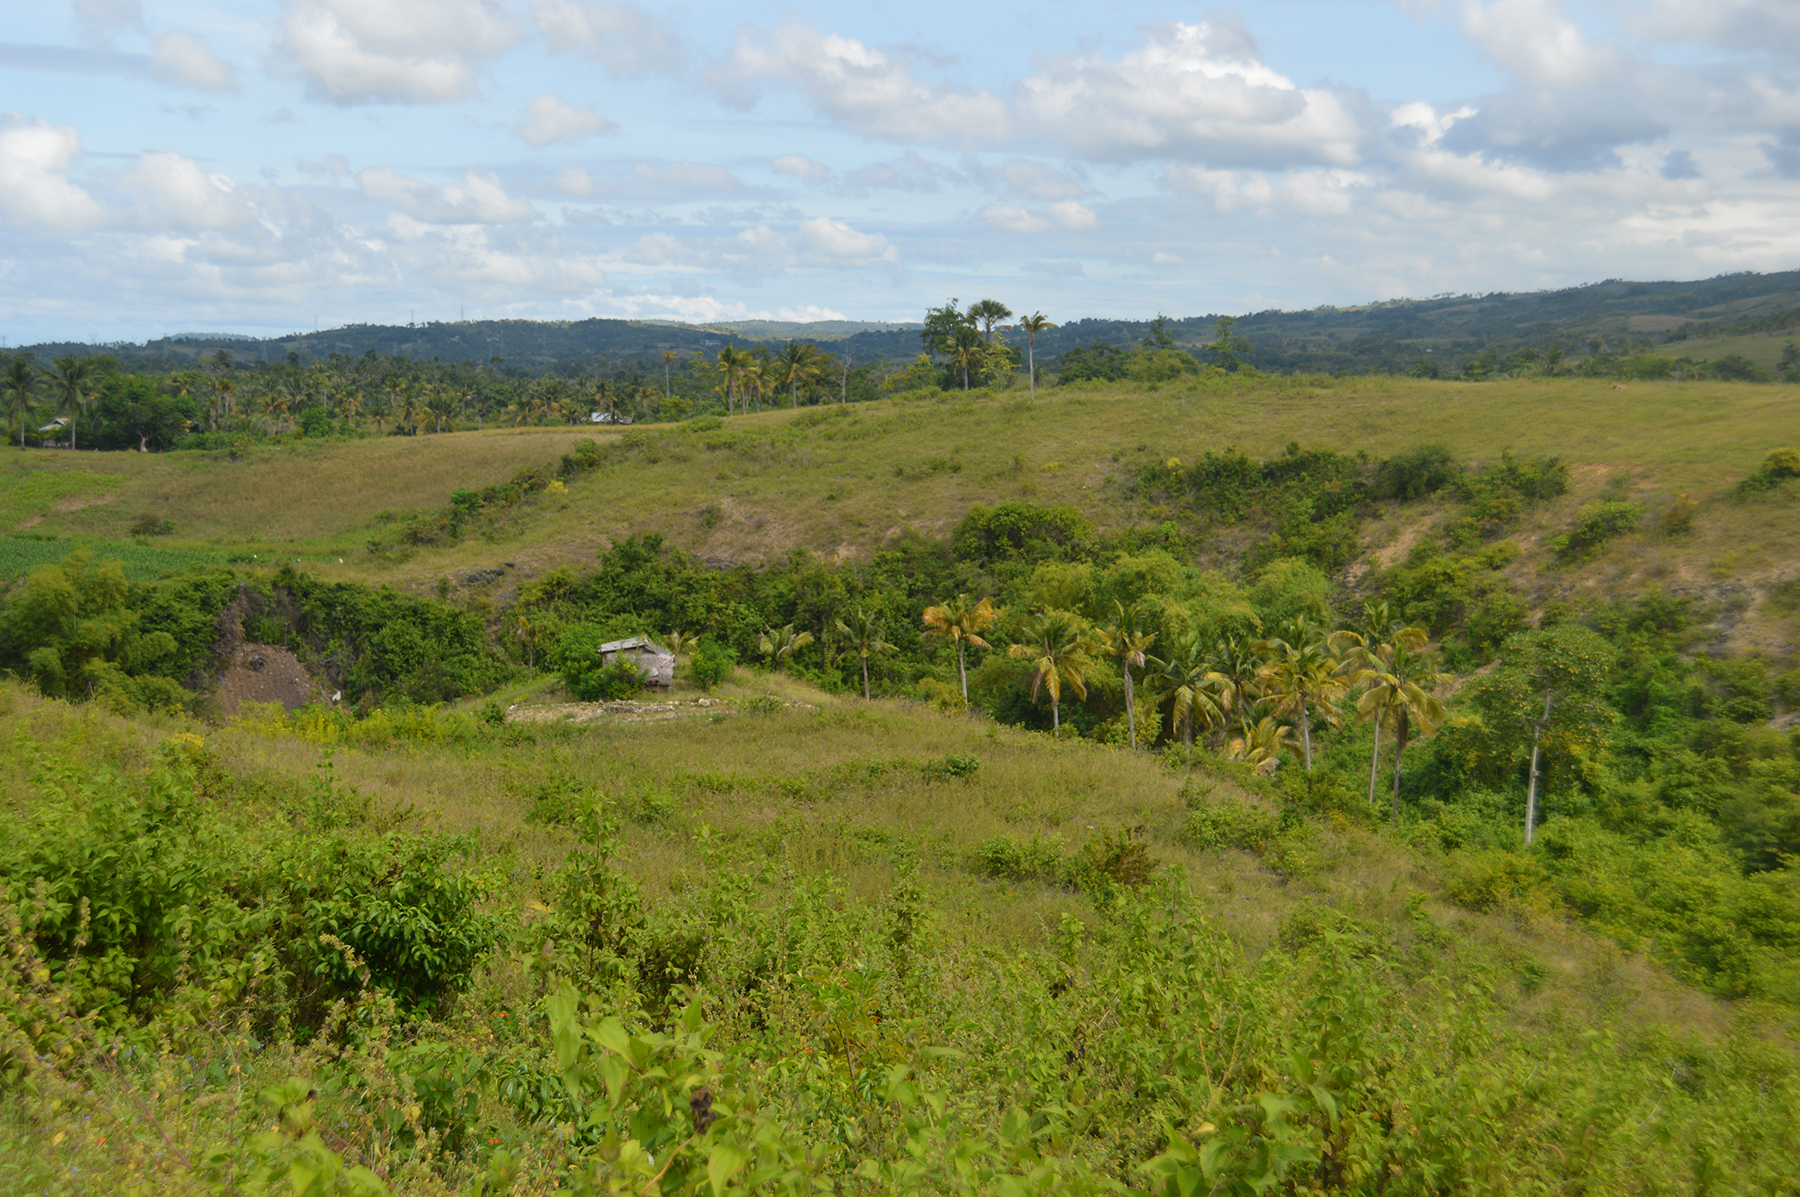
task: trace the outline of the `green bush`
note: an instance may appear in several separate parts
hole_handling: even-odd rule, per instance
[[[728,677],[736,662],[736,656],[730,647],[717,641],[708,640],[702,643],[689,659],[687,669],[688,677],[703,689],[710,690]]]
[[[1554,538],[1551,546],[1558,558],[1564,561],[1573,561],[1593,555],[1607,542],[1630,533],[1639,525],[1643,514],[1642,508],[1634,502],[1619,500],[1597,500],[1583,506],[1569,531]]]
[[[570,695],[579,701],[616,701],[629,698],[644,687],[644,674],[637,664],[622,654],[616,654],[610,665],[602,662],[601,646],[622,636],[618,626],[604,627],[588,624],[577,624],[564,630],[549,658],[549,663],[561,675]]]

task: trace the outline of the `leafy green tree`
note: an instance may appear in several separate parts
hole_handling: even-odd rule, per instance
[[[17,424],[20,448],[25,450],[25,421],[35,410],[41,383],[28,356],[22,354],[12,358],[8,363],[5,374],[0,377],[0,397],[4,398],[8,422]]]
[[[1214,337],[1207,350],[1216,365],[1227,371],[1237,371],[1241,365],[1240,358],[1250,352],[1252,347],[1246,338],[1234,331],[1235,318],[1221,315],[1216,322]]]
[[[1035,340],[1040,333],[1057,326],[1040,312],[1020,319],[1017,327],[1026,332],[1028,340],[1028,372],[1031,399],[1035,401]]]
[[[95,367],[92,359],[79,357],[71,353],[53,363],[47,379],[52,394],[70,421],[70,449],[76,448],[76,419],[84,411],[95,393]]]
[[[176,682],[153,674],[156,667],[177,653],[179,645],[168,631],[142,632],[131,588],[117,559],[94,565],[90,554],[81,550],[55,565],[46,565],[32,572],[0,611],[0,659],[21,666],[44,694],[55,697],[100,698],[119,711],[139,707],[178,706],[187,696]]]
[[[1040,690],[1047,692],[1052,705],[1053,730],[1060,730],[1060,700],[1065,686],[1080,699],[1086,698],[1086,673],[1092,664],[1090,658],[1091,645],[1086,628],[1078,616],[1066,611],[1050,611],[1028,618],[1020,628],[1020,639],[1009,647],[1009,656],[1029,661],[1034,669],[1030,697],[1036,703]]]
[[[987,648],[990,644],[980,635],[996,620],[996,613],[990,600],[985,598],[974,604],[970,603],[966,594],[958,594],[955,598],[943,604],[927,607],[923,613],[926,636],[949,641],[956,648],[960,682],[964,703],[968,704],[968,691],[965,654],[966,647]]]
[[[1126,606],[1115,599],[1113,616],[1110,622],[1096,630],[1095,644],[1098,655],[1116,664],[1121,669],[1131,748],[1137,748],[1133,667],[1143,668],[1147,663],[1146,651],[1155,641],[1156,633],[1140,631],[1137,606]]]
[[[930,354],[949,354],[958,329],[974,327],[969,318],[958,308],[958,300],[952,296],[947,303],[941,307],[928,309],[920,335],[923,348]]]
[[[1560,624],[1514,635],[1502,646],[1499,666],[1473,686],[1472,700],[1490,731],[1503,737],[1515,727],[1526,733],[1530,746],[1524,840],[1529,846],[1534,836],[1542,762],[1546,751],[1575,756],[1597,750],[1617,713],[1605,702],[1605,690],[1615,658],[1613,647],[1594,631],[1576,624]]]
[[[871,698],[868,666],[870,656],[897,651],[896,646],[883,639],[884,626],[879,613],[857,604],[848,611],[848,619],[839,618],[835,622],[836,630],[844,636],[860,661],[865,701]]]

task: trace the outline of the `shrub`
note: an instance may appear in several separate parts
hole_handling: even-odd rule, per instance
[[[690,657],[687,666],[688,677],[705,690],[710,690],[728,677],[736,661],[736,655],[729,646],[716,641],[705,641]]]
[[[1557,557],[1565,561],[1575,561],[1592,555],[1608,541],[1627,534],[1636,528],[1642,517],[1643,511],[1636,503],[1620,500],[1597,500],[1587,504],[1579,511],[1573,528],[1553,540],[1552,546]]]
[[[1800,477],[1800,450],[1793,447],[1783,447],[1770,452],[1759,468],[1746,477],[1734,488],[1733,495],[1740,499],[1776,488],[1789,478]]]
[[[635,662],[622,655],[616,655],[610,664],[602,662],[601,646],[614,639],[619,629],[586,624],[577,624],[565,629],[550,657],[550,664],[562,677],[570,695],[579,701],[615,701],[629,698],[644,686],[644,675]]]
[[[1269,850],[1275,843],[1279,828],[1279,816],[1273,811],[1259,805],[1231,800],[1200,806],[1188,815],[1183,826],[1183,835],[1198,848],[1221,850],[1234,849],[1260,854]]]
[[[1383,462],[1378,472],[1378,492],[1384,496],[1406,501],[1427,497],[1451,485],[1461,472],[1449,450],[1441,444],[1427,444],[1398,455]]]

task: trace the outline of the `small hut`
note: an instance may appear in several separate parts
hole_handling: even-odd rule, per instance
[[[638,636],[602,644],[600,651],[602,666],[609,667],[622,658],[628,660],[638,667],[647,685],[658,689],[667,689],[672,686],[676,660],[674,655],[647,637]]]

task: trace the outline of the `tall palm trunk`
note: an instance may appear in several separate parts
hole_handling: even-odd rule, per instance
[[[1035,402],[1035,333],[1030,338],[1028,348],[1028,370],[1030,385],[1030,399]]]
[[[1555,697],[1554,693],[1546,692],[1543,717],[1532,724],[1533,735],[1528,788],[1528,799],[1524,835],[1524,843],[1529,846],[1533,839],[1537,800],[1539,769],[1541,758],[1541,733],[1549,722]]]
[[[1059,732],[1060,728],[1059,699],[1055,694],[1052,694],[1053,720],[1053,732]]]
[[[1408,740],[1410,727],[1409,712],[1403,705],[1399,711],[1393,778],[1391,819],[1397,826],[1399,811],[1401,772],[1401,759]]]
[[[1368,799],[1368,804],[1372,807],[1376,799],[1382,719],[1378,713],[1374,726],[1374,745],[1371,757],[1371,764],[1369,776]]]
[[[1304,767],[1308,772],[1312,771],[1309,712],[1303,694],[1298,703],[1302,726]]]
[[[861,663],[865,701],[869,701],[871,697],[868,670],[868,660],[866,656],[862,656]]]
[[[1130,668],[1128,664],[1122,668],[1124,683],[1124,688],[1127,711],[1130,743],[1133,750],[1137,749],[1137,740],[1135,732],[1135,718],[1133,684]]]
[[[969,703],[966,676],[966,668],[964,660],[964,648],[961,638],[957,639],[957,644],[959,671],[963,699],[966,707]]]

